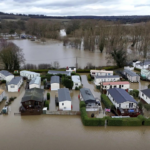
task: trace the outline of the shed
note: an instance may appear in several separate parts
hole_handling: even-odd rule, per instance
[[[1,80],[6,80],[6,82],[10,82],[14,77],[15,76],[6,70],[1,70],[0,72],[0,76]]]
[[[82,85],[81,84],[80,76],[76,75],[74,75],[71,77],[73,82],[73,86],[72,89],[75,89],[77,86],[78,88]]]
[[[20,76],[25,77],[28,79],[32,79],[36,77],[40,77],[40,73],[33,72],[24,70],[22,71],[20,71]]]
[[[63,110],[63,111],[67,110],[71,110],[71,99],[69,89],[65,88],[62,88],[58,90],[58,98],[59,106],[59,110]]]
[[[4,99],[6,95],[4,90],[0,89],[0,102]]]
[[[51,89],[52,91],[60,89],[60,77],[58,76],[52,76],[51,79],[50,83],[51,85]]]
[[[96,103],[96,100],[93,95],[90,89],[86,88],[81,88],[80,91],[80,99],[83,101],[85,101],[86,105],[93,103]]]
[[[54,70],[50,70],[49,69],[48,74],[52,74],[55,75],[60,74],[70,76],[71,74],[71,72],[65,71],[58,71]]]
[[[15,77],[7,84],[8,90],[8,92],[19,92],[22,84],[23,84],[23,81],[22,77]]]
[[[37,77],[39,76],[36,77],[32,79],[31,80],[29,84],[29,89],[36,88],[40,88],[41,86],[41,77]]]

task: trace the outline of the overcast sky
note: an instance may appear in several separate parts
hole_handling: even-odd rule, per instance
[[[105,15],[109,16],[114,15],[150,15],[150,0],[0,0],[0,12],[13,13],[34,14],[38,14],[58,16],[75,15],[94,15],[101,16]]]

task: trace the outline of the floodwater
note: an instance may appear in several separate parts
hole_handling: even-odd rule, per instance
[[[98,50],[94,52],[87,51],[75,49],[70,47],[64,47],[62,42],[53,40],[47,40],[46,43],[31,41],[27,39],[23,40],[12,40],[12,42],[13,42],[22,49],[25,55],[26,63],[30,63],[35,64],[37,65],[43,63],[52,64],[55,62],[53,61],[58,61],[60,66],[60,67],[75,66],[77,59],[78,67],[83,68],[88,64],[86,63],[90,63],[95,66],[106,66],[107,60],[106,62],[105,55],[107,54],[103,53],[101,54]]]
[[[99,149],[106,150],[110,149],[115,150],[121,149],[119,150],[141,150],[143,149],[148,150],[150,146],[150,141],[149,143],[150,135],[150,127],[87,127],[83,126],[80,116],[64,116],[50,115],[30,116],[26,116],[14,115],[14,113],[17,113],[19,108],[21,99],[24,94],[24,90],[25,84],[24,84],[21,89],[20,93],[7,93],[8,96],[17,96],[17,99],[13,101],[10,107],[10,111],[8,115],[0,115],[0,150],[50,150],[48,149],[57,150],[80,150],[87,149],[85,150]],[[87,82],[86,75],[81,74],[82,79],[83,87],[87,87],[90,88],[95,97],[96,96],[99,97],[100,95],[99,91],[95,89],[93,82]],[[76,111],[78,103],[79,105],[79,101],[77,98],[79,91],[73,91],[71,95],[74,101],[74,107]],[[5,85],[2,85],[1,88],[5,89]],[[50,92],[46,90],[45,95],[46,97],[46,92]],[[51,101],[52,104],[52,98]]]

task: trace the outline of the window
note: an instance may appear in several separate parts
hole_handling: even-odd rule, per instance
[[[129,103],[129,108],[132,108],[133,107],[133,103]]]
[[[77,85],[78,85],[78,83],[74,84]]]
[[[124,85],[121,86],[124,87]]]
[[[105,87],[106,89],[106,86]]]
[[[95,72],[92,72],[92,74],[95,74]]]
[[[16,86],[11,86],[11,88],[14,88]]]
[[[61,104],[64,105],[64,103]]]
[[[113,87],[116,88],[116,86]]]
[[[141,95],[144,97],[144,94]]]

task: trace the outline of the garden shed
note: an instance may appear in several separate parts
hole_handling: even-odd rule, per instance
[[[51,79],[50,83],[51,85],[51,89],[52,91],[57,90],[60,88],[60,77],[58,76],[52,76]]]

